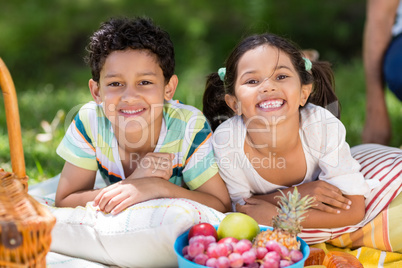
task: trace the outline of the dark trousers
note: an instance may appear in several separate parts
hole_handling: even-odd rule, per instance
[[[402,101],[402,34],[400,34],[394,38],[389,46],[385,56],[383,65],[384,75],[385,81],[389,89],[396,95],[398,99]]]

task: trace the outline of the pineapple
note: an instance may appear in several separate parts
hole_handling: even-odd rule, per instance
[[[300,249],[300,244],[297,240],[297,234],[301,232],[302,228],[301,223],[305,217],[303,215],[311,205],[314,200],[315,199],[306,195],[303,199],[295,186],[293,193],[289,192],[287,197],[282,191],[279,190],[282,194],[279,202],[278,215],[273,218],[273,230],[267,230],[259,233],[254,240],[254,246],[258,246],[263,247],[267,241],[273,240],[282,244],[290,250],[293,249]]]

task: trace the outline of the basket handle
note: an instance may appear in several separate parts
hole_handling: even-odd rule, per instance
[[[25,163],[23,149],[21,131],[20,119],[19,114],[17,97],[15,87],[9,71],[2,59],[0,57],[0,85],[4,97],[5,111],[7,124],[8,134],[10,149],[10,153],[12,168],[13,172],[22,180],[26,179]]]

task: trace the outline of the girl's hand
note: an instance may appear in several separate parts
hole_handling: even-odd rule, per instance
[[[158,177],[167,180],[169,180],[172,175],[173,171],[173,165],[172,160],[174,159],[175,155],[171,153],[147,153],[144,158],[142,158],[138,165],[132,174],[127,178],[137,178],[154,177]]]
[[[315,198],[312,208],[322,211],[336,214],[340,213],[340,209],[346,210],[350,209],[350,205],[352,204],[350,199],[346,198],[338,188],[326,182],[321,180],[311,182],[307,183],[297,186],[297,188],[302,197],[308,195]]]
[[[236,209],[237,211],[248,215],[255,219],[258,223],[259,224],[272,226],[272,219],[276,214],[277,216],[277,211],[276,206],[266,201],[260,199],[254,198],[248,198],[244,199],[246,203],[245,205],[236,204]]]
[[[161,182],[160,178],[142,178],[140,179],[126,179],[104,188],[100,192],[94,199],[94,206],[98,206],[101,211],[115,215],[119,213],[128,207],[141,202],[155,198],[159,197],[158,189],[163,189],[161,185],[157,185],[157,181]]]

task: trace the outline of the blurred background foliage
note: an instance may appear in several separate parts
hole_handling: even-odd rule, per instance
[[[55,153],[55,149],[62,138],[76,108],[91,99],[87,84],[91,74],[83,59],[89,36],[98,28],[101,22],[113,17],[148,16],[169,33],[175,46],[176,56],[176,71],[180,81],[175,98],[200,108],[206,75],[222,66],[226,57],[238,41],[249,34],[269,31],[289,38],[304,48],[313,48],[319,51],[320,59],[330,61],[333,65],[337,81],[338,94],[343,108],[342,119],[348,131],[347,141],[353,146],[360,143],[360,134],[364,121],[364,83],[361,59],[362,35],[365,16],[365,0],[305,0],[301,1],[293,0],[149,0],[16,0],[0,2],[0,56],[8,66],[18,91],[27,173],[36,182],[53,176],[61,171],[63,161]],[[9,165],[8,140],[5,125],[4,106],[0,102],[0,167]],[[44,131],[40,121],[52,122],[58,110],[63,110],[66,116],[58,128],[53,131],[51,141],[39,142],[35,137]],[[401,104],[389,93],[388,100],[394,125],[401,125]],[[401,129],[396,129],[392,143],[393,147],[402,145]]]
[[[64,0],[16,0],[14,1],[2,1],[0,23],[0,49],[3,58],[13,74],[18,89],[22,91],[28,87],[40,83],[51,83],[57,87],[72,84],[86,84],[89,73],[82,60],[89,35],[98,28],[100,22],[114,16],[148,16],[168,31],[175,45],[177,57],[177,74],[185,74],[195,69],[202,69],[198,74],[203,83],[202,75],[221,66],[227,54],[242,37],[249,34],[269,31],[288,37],[305,48],[313,47],[320,51],[321,57],[334,63],[349,61],[353,57],[360,56],[362,30],[364,19],[365,0],[350,0],[305,0],[301,2],[296,0],[277,1],[273,0],[154,0],[78,0],[74,1]]]

